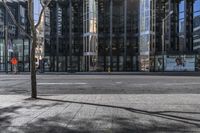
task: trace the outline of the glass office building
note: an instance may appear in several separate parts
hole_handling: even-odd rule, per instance
[[[48,66],[46,70],[49,71],[80,71],[78,72],[87,71],[196,71],[200,63],[200,58],[199,54],[200,48],[200,21],[200,0],[145,0],[85,0],[81,1],[77,0],[66,0],[60,1],[53,0],[49,7],[50,12],[48,29],[51,35],[45,38],[49,41],[45,45],[45,56]]]
[[[63,1],[53,1],[49,7],[50,11],[50,42],[45,45],[45,49],[46,59],[49,65],[47,71],[109,71],[138,71],[138,62],[139,30],[138,26],[139,24],[139,9],[137,10],[139,4],[139,0],[85,0],[81,1],[77,0],[67,0]]]
[[[45,44],[44,49],[45,71],[58,72],[64,72],[113,71],[113,72],[128,71],[198,71],[200,67],[200,0],[52,0],[48,8],[45,12],[44,39]],[[17,28],[12,22],[1,3],[0,5],[0,71],[12,70],[11,66],[5,62],[15,55],[20,59],[20,71],[29,71],[29,41]],[[28,31],[28,25],[26,15],[26,3],[22,1],[14,1],[8,2],[11,7],[13,12],[17,17],[21,25]],[[9,27],[8,48],[5,47],[5,27],[6,23]],[[6,53],[8,49],[8,58]]]
[[[5,9],[1,1],[0,3],[0,71],[12,71],[12,66],[10,63],[11,58],[15,56],[18,60],[19,61],[18,68],[19,71],[30,71],[30,62],[29,58],[30,54],[30,42],[23,32],[18,29],[14,24],[11,18],[8,13]],[[10,8],[13,14],[20,25],[29,33],[28,26],[29,25],[27,19],[27,4],[26,2],[21,0],[22,1],[11,0],[13,1],[8,1],[7,4]],[[6,42],[7,39],[7,44]]]

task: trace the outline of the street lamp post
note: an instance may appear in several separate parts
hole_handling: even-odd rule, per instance
[[[168,15],[164,18],[162,20],[162,49],[163,63],[162,67],[163,65],[163,73],[164,71],[164,61],[165,47],[165,22],[167,18],[173,14],[173,11],[170,11]]]

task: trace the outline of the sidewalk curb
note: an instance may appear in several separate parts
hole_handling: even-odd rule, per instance
[[[37,73],[37,75],[133,75],[150,76],[200,76],[200,72],[76,72],[72,73],[68,72],[46,72],[42,73]],[[14,74],[17,75],[30,75],[30,72],[21,72],[18,74]],[[8,74],[4,72],[0,72],[0,75],[13,75],[13,73],[8,73]]]

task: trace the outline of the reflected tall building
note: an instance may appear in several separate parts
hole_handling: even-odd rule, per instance
[[[98,0],[83,0],[83,67],[82,65],[83,70],[88,71],[95,71],[97,67],[98,57],[98,20]]]
[[[193,39],[192,37],[193,41],[193,50],[198,51],[199,53],[200,49],[200,0],[196,0],[195,2],[194,0],[193,13]]]
[[[156,2],[159,2],[155,0],[140,0],[139,7],[140,10],[139,15],[139,60],[138,58],[139,62],[140,70],[143,71],[150,71],[151,67],[153,66],[151,57],[154,55],[155,55],[155,33],[156,15]]]

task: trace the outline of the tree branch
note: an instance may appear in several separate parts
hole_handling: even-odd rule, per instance
[[[32,0],[29,0],[28,3],[28,18],[30,25],[31,29],[34,25],[33,12],[33,8],[32,3],[33,5]],[[33,34],[33,33],[32,32],[32,34]]]
[[[26,36],[30,39],[32,39],[32,36],[28,34],[25,30],[16,20],[13,14],[10,9],[7,5],[5,1],[6,0],[2,0],[4,6],[7,11],[13,22],[21,31],[25,33]]]
[[[43,0],[40,0],[40,3],[42,7],[42,9],[40,13],[39,19],[36,25],[35,24],[36,30],[40,24],[42,20],[42,16],[45,10],[48,6],[50,4],[51,0],[47,0],[47,1],[43,6],[42,1]]]

